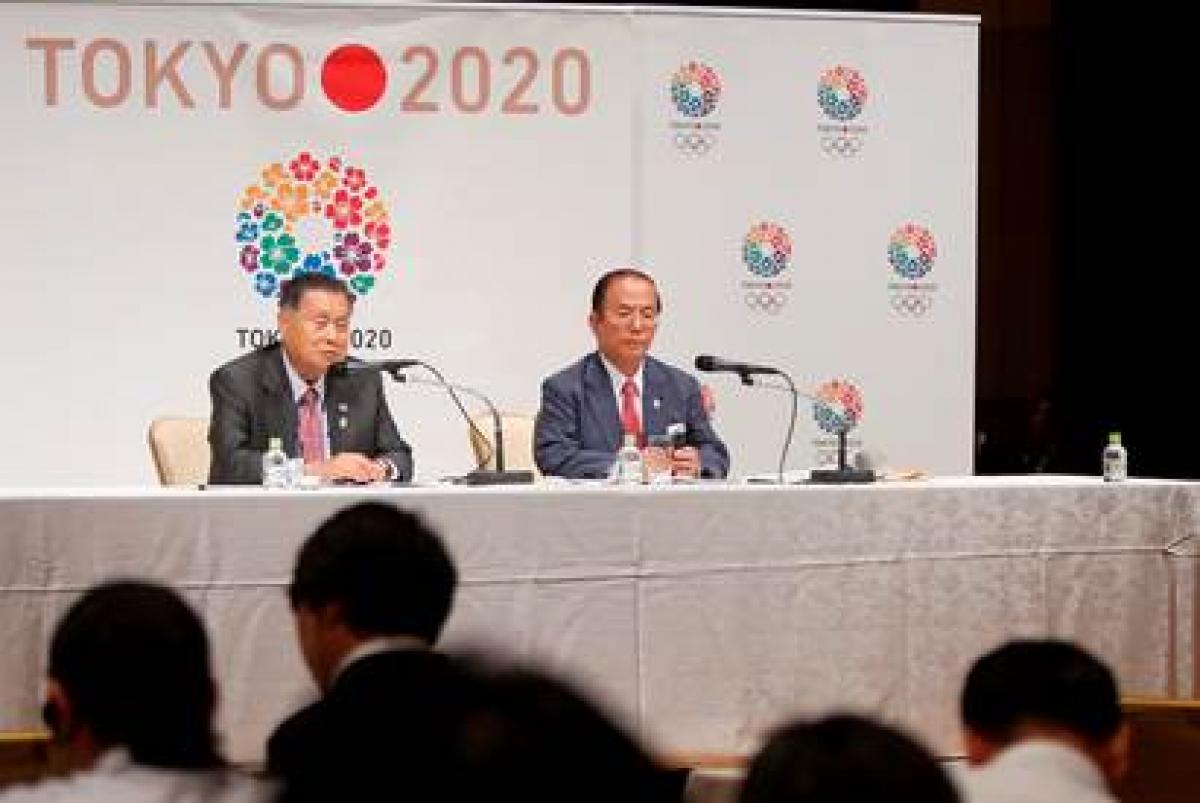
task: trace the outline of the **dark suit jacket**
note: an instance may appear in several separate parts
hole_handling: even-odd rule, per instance
[[[461,675],[449,657],[429,650],[397,649],[371,655],[349,664],[321,699],[296,713],[274,731],[267,744],[267,770],[283,782],[286,803],[403,799],[403,792],[446,761],[463,697]]]
[[[279,343],[243,355],[217,369],[210,378],[212,413],[209,435],[212,457],[209,478],[210,484],[257,484],[262,480],[261,461],[270,437],[282,437],[284,451],[290,456],[299,456],[297,438],[298,416]],[[343,376],[325,376],[325,399],[331,455],[350,451],[390,459],[397,468],[399,480],[409,480],[412,475],[411,449],[400,437],[388,409],[379,373],[365,372]]]
[[[542,385],[541,404],[535,425],[534,442],[536,463],[544,474],[573,478],[605,478],[622,442],[622,429],[612,382],[598,353],[593,353],[545,380]],[[726,477],[729,467],[728,450],[713,429],[703,408],[699,383],[688,374],[648,356],[643,367],[643,429],[648,437],[665,434],[667,426],[674,423],[686,424],[686,443],[699,449],[703,477]]]

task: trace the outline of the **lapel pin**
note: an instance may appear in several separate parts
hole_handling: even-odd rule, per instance
[[[652,401],[652,405],[655,410],[660,409],[661,405],[661,400],[658,398],[654,398]]]
[[[344,414],[348,412],[348,403],[343,401],[337,403],[337,408],[340,413]]]
[[[348,426],[348,418],[344,416],[340,417],[338,422],[339,428],[345,430]]]

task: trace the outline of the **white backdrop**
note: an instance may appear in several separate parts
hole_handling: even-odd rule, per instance
[[[679,365],[704,352],[782,366],[809,392],[836,378],[860,392],[863,416],[853,438],[892,462],[951,474],[971,471],[975,271],[977,20],[968,18],[432,6],[354,8],[110,6],[5,3],[0,9],[0,162],[8,308],[0,354],[5,363],[2,485],[144,483],[154,479],[144,440],[147,422],[158,414],[207,414],[207,374],[248,346],[236,330],[273,328],[274,302],[255,294],[234,237],[242,193],[273,163],[288,165],[300,152],[362,168],[390,215],[387,263],[357,307],[356,327],[390,333],[391,348],[357,350],[365,358],[417,356],[436,364],[449,378],[482,388],[506,409],[535,411],[540,379],[592,347],[585,321],[591,284],[606,268],[633,262],[657,276],[667,305],[655,352]],[[719,425],[739,474],[773,469],[786,425],[787,399],[714,376]],[[447,400],[428,387],[390,387],[393,414],[416,451],[418,476],[433,478],[471,467],[464,427]],[[378,54],[387,78],[380,100],[358,113],[340,110],[322,85],[323,63],[335,49],[353,42]],[[760,223],[776,224],[792,244],[790,254],[767,265],[777,275],[755,276],[744,257],[745,237]],[[789,466],[809,466],[827,439],[806,402]],[[320,211],[295,229],[301,250],[329,248],[333,229]],[[672,101],[714,85],[697,117]],[[411,111],[405,98],[438,105],[434,111]],[[511,114],[505,100],[538,108]],[[294,53],[302,83],[292,83]]]

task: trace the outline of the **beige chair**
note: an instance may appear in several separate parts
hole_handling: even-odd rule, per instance
[[[526,414],[501,413],[501,422],[503,431],[505,466],[505,470],[532,470],[536,478],[540,475],[535,464],[533,452],[533,439],[534,417]],[[491,415],[487,413],[476,414],[472,419],[479,431],[469,430],[470,441],[477,462],[488,456],[488,461],[480,468],[495,469],[495,456],[491,452],[494,425]]]
[[[211,456],[207,436],[209,419],[177,417],[160,417],[152,421],[149,430],[149,445],[152,458],[161,484],[165,486],[199,485],[207,481]]]

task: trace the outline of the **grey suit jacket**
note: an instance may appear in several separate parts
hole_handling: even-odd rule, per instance
[[[534,435],[535,457],[538,467],[544,474],[573,478],[606,478],[622,439],[622,429],[611,380],[598,353],[594,352],[544,381]],[[699,449],[703,477],[726,477],[729,467],[728,450],[712,428],[701,401],[699,384],[691,375],[648,356],[643,367],[643,429],[647,436],[664,435],[669,424],[682,423],[686,425],[686,443]]]
[[[270,437],[280,437],[287,455],[299,456],[297,437],[298,415],[279,344],[245,354],[218,368],[210,378],[212,413],[209,435],[212,457],[209,478],[211,484],[255,484],[262,481],[261,461]],[[330,453],[357,452],[373,458],[387,458],[396,466],[399,480],[412,479],[411,448],[400,438],[388,408],[378,373],[366,372],[342,376],[326,375],[325,394]]]

